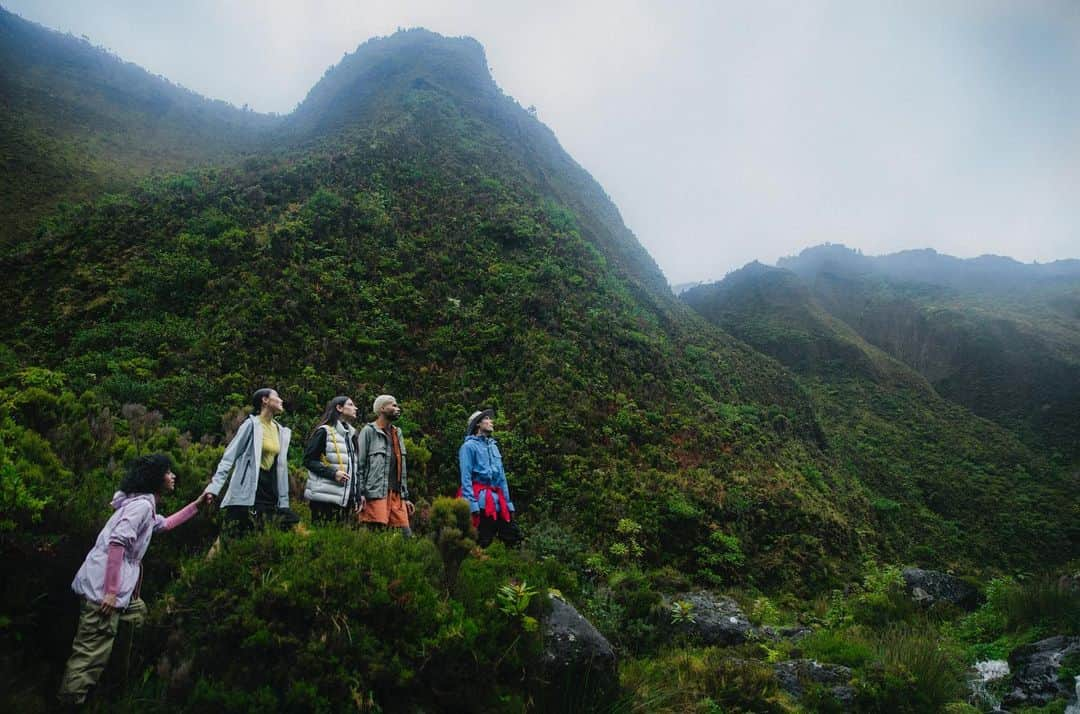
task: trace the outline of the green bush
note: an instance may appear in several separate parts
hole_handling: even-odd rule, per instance
[[[215,557],[187,562],[158,609],[157,624],[183,636],[167,638],[161,676],[167,681],[172,704],[199,709],[211,706],[228,710],[297,711],[336,711],[351,702],[368,702],[384,711],[414,711],[416,706],[452,709],[466,703],[473,712],[498,708],[499,695],[524,691],[526,666],[539,647],[539,635],[523,632],[519,621],[506,617],[488,605],[505,581],[502,577],[477,577],[477,570],[463,567],[459,585],[469,593],[463,599],[448,598],[443,589],[443,565],[437,547],[427,538],[406,539],[397,534],[322,528],[308,534],[264,532],[231,543]]]

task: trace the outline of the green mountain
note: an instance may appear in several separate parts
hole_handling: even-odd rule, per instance
[[[1066,561],[1078,537],[1063,475],[1007,432],[938,397],[929,382],[830,314],[784,272],[751,269],[725,300],[735,318],[714,324],[672,295],[664,277],[598,184],[563,151],[551,131],[496,87],[479,44],[415,29],[367,42],[328,71],[293,114],[279,119],[231,110],[174,89],[88,46],[5,15],[3,51],[28,70],[12,74],[5,116],[28,132],[46,113],[56,118],[48,143],[14,144],[4,207],[24,223],[0,247],[0,297],[12,317],[0,327],[0,539],[5,553],[0,659],[19,681],[47,681],[67,644],[65,588],[100,524],[123,462],[140,452],[167,450],[177,462],[180,502],[198,493],[222,452],[222,443],[254,388],[273,384],[287,401],[283,422],[306,436],[328,398],[346,392],[362,404],[387,391],[402,401],[419,538],[323,531],[263,536],[210,561],[202,558],[217,530],[205,521],[153,549],[145,591],[163,599],[152,649],[162,664],[142,680],[158,700],[184,701],[189,708],[333,710],[346,702],[363,709],[452,711],[467,696],[474,710],[504,710],[547,689],[526,668],[539,643],[525,582],[559,590],[579,604],[624,655],[648,657],[659,650],[668,616],[659,595],[697,586],[740,588],[798,601],[850,582],[869,560],[905,561],[984,574]],[[458,489],[456,454],[468,414],[480,406],[495,406],[516,505],[529,540],[525,551],[471,557],[467,529],[442,497]],[[71,181],[64,172],[82,162],[82,151],[110,167]],[[405,629],[361,636],[355,617],[382,624],[400,617]],[[96,118],[79,124],[43,102],[51,97]],[[134,140],[125,148],[106,141],[108,116]],[[121,69],[135,77],[102,90],[101,78]],[[303,478],[299,447],[290,452],[293,476]]]
[[[820,246],[779,262],[779,266],[797,273],[826,311],[851,327],[866,340],[921,373],[944,398],[960,404],[1018,434],[1030,446],[1058,452],[1060,459],[1075,463],[1080,457],[1080,369],[1080,260],[1028,265],[991,255],[965,261],[931,251],[913,251],[868,258],[840,246]]]
[[[126,187],[143,177],[229,160],[259,145],[261,136],[281,121],[277,118],[240,110],[226,103],[205,98],[92,45],[87,40],[49,30],[0,8],[0,245],[32,232],[39,218],[61,202],[76,202]]]
[[[793,369],[813,400],[832,453],[853,478],[873,491],[872,506],[878,517],[878,534],[886,537],[899,553],[925,558],[927,544],[969,540],[985,543],[1026,521],[1037,530],[1041,510],[1055,523],[1068,524],[1076,503],[1064,498],[1073,482],[1041,455],[1028,449],[1015,435],[940,396],[921,374],[872,344],[825,309],[809,287],[793,272],[752,263],[718,283],[687,290],[682,298],[713,323]],[[1070,525],[1060,532],[1067,543],[1075,543],[1079,533]],[[1004,497],[1013,516],[1004,519],[998,510]],[[911,536],[920,532],[933,535],[922,543],[912,544]]]

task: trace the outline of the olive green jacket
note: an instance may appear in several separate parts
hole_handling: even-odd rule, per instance
[[[389,490],[390,478],[391,443],[386,434],[373,423],[368,423],[360,430],[358,452],[358,474],[359,494],[365,498],[374,500],[387,498]],[[400,428],[390,425],[390,431],[398,441],[401,460],[401,497],[408,500],[406,450]]]

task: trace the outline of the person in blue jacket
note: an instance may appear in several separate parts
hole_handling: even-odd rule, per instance
[[[514,506],[511,500],[502,458],[496,441],[492,436],[494,429],[494,412],[489,409],[475,412],[469,418],[464,442],[459,450],[461,485],[460,496],[468,501],[474,524],[478,530],[478,542],[481,547],[487,547],[496,536],[509,546],[517,545],[523,538],[514,517]]]

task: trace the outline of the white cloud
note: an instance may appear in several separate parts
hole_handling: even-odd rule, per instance
[[[964,257],[993,251],[1026,260],[1080,257],[1080,93],[1080,6],[1070,0],[871,3],[853,2],[576,1],[416,0],[265,2],[195,0],[185,3],[108,0],[5,0],[7,8],[45,24],[91,37],[125,57],[202,93],[265,111],[289,112],[329,66],[368,37],[392,33],[397,27],[424,26],[447,35],[472,35],[484,44],[497,82],[524,105],[534,104],[571,154],[602,183],[632,228],[673,282],[713,278],[756,258],[769,261],[821,241],[845,242],[870,253],[929,246]]]

